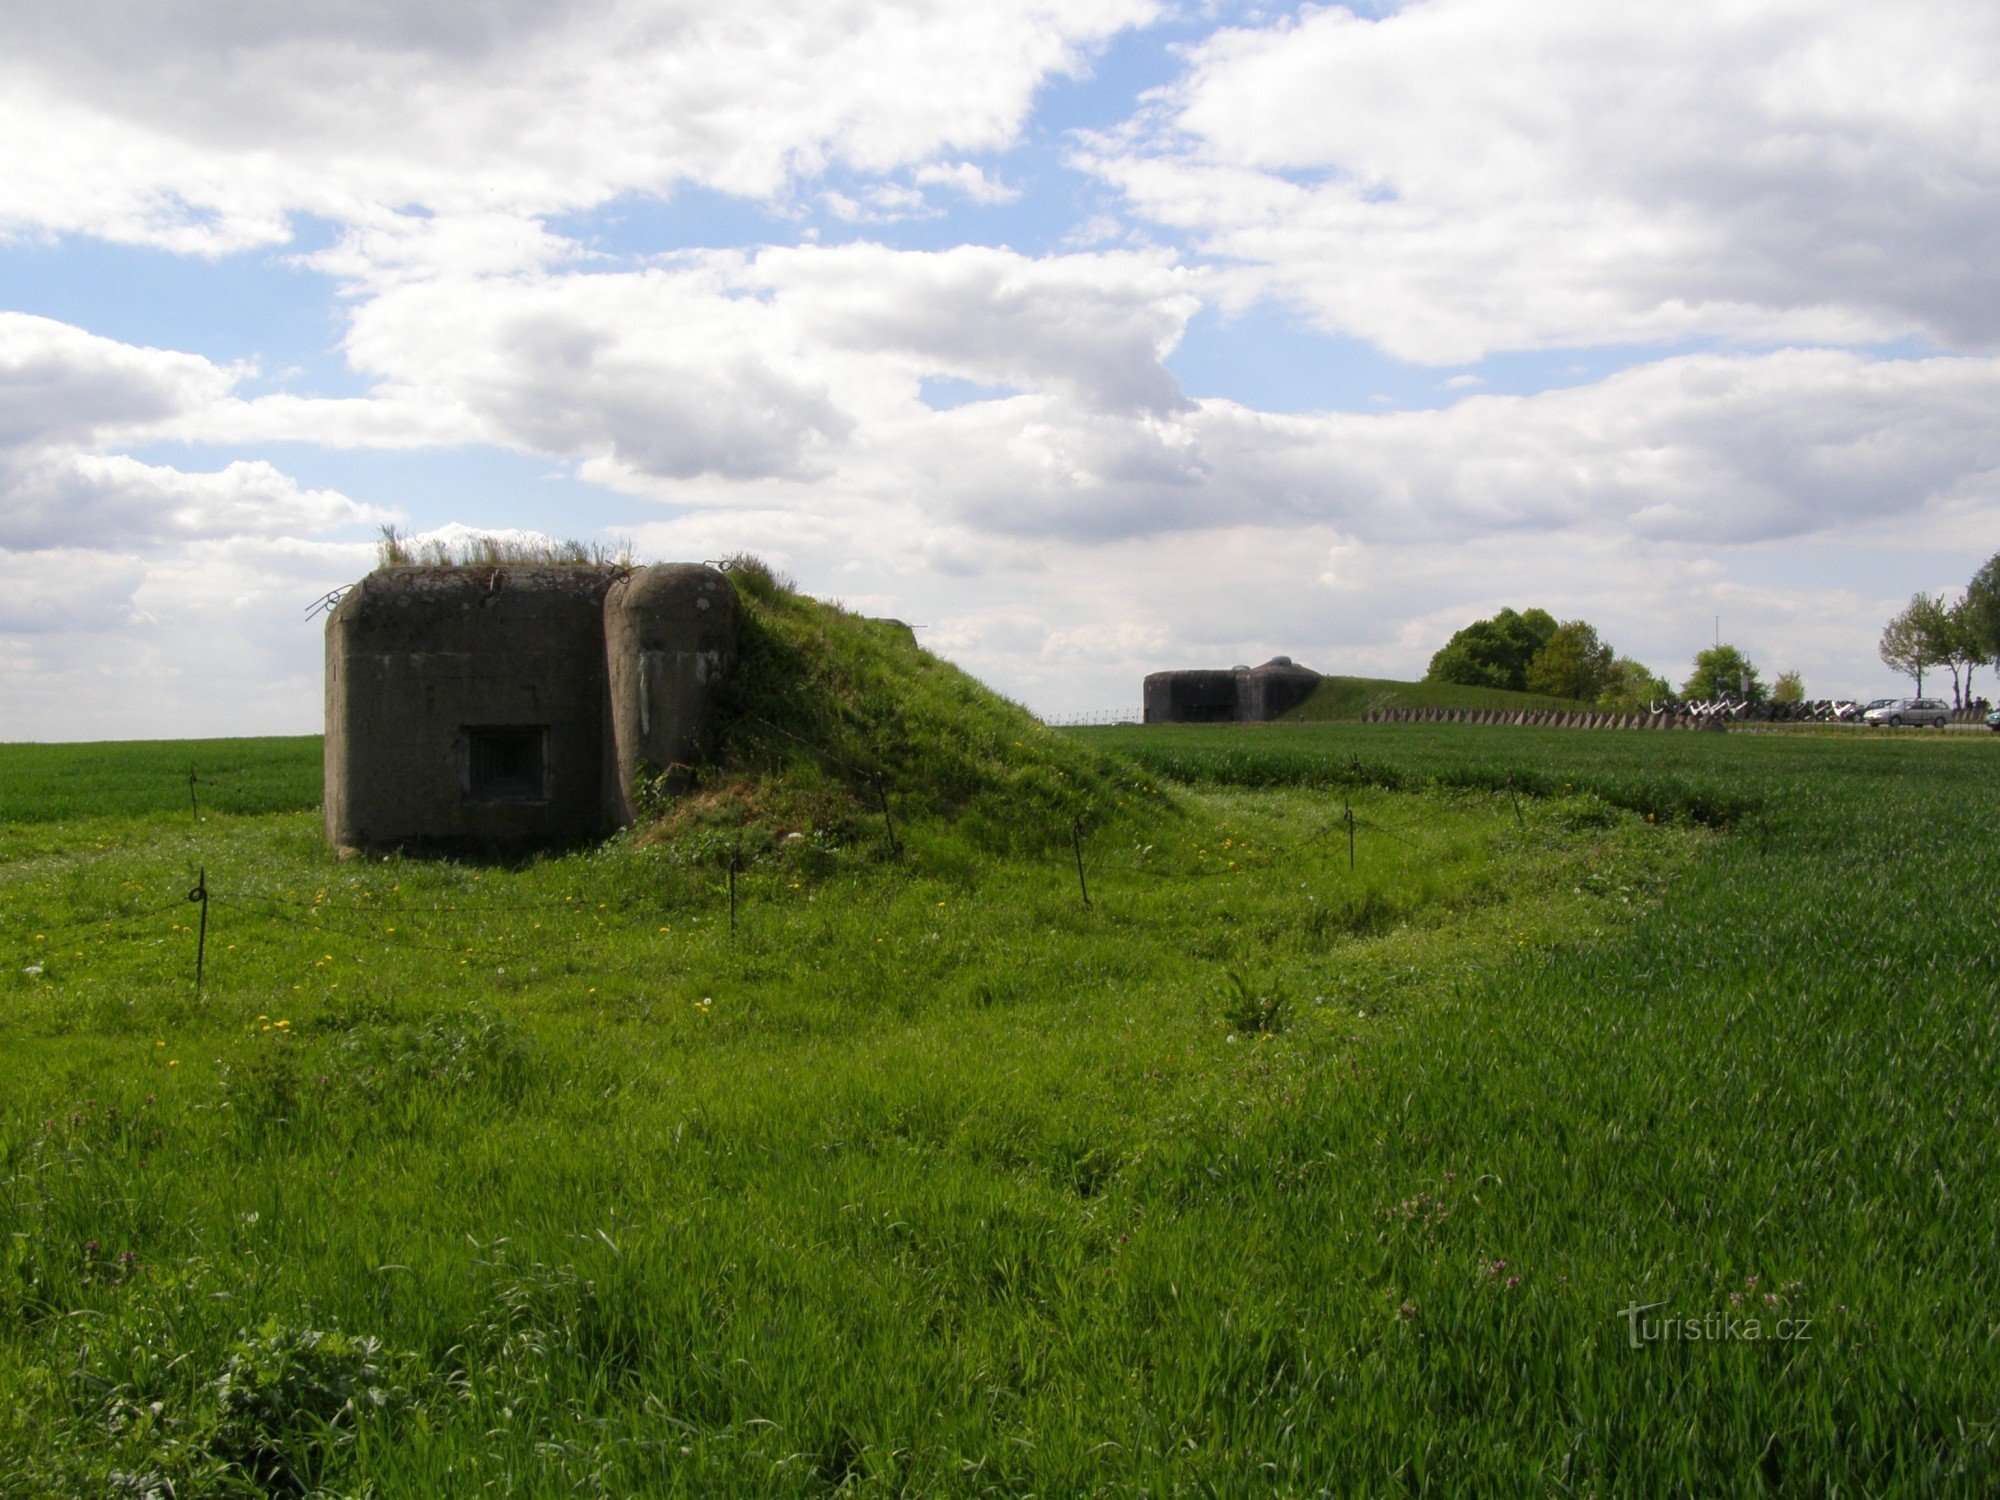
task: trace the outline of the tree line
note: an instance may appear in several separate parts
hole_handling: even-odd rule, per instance
[[[1924,673],[1942,666],[1952,673],[1954,708],[1971,707],[1974,669],[1982,665],[2000,665],[2000,553],[1996,553],[1976,572],[1956,602],[1946,603],[1946,595],[1919,592],[1885,625],[1878,648],[1881,660],[1895,671],[1914,678],[1917,696],[1922,696]]]
[[[1590,623],[1581,619],[1559,622],[1545,609],[1504,610],[1462,628],[1433,656],[1425,680],[1540,694],[1585,703],[1611,712],[1636,712],[1676,695],[1668,680],[1633,658],[1618,655]],[[1678,696],[1689,699],[1733,698],[1754,703],[1803,701],[1804,691],[1800,674],[1788,670],[1767,686],[1756,666],[1734,645],[1719,643],[1698,653]]]
[[[1425,680],[1538,694],[1580,702],[1613,712],[1634,712],[1675,694],[1667,680],[1633,658],[1618,655],[1589,622],[1579,619],[1560,622],[1544,609],[1515,610],[1511,607],[1459,629],[1431,660]],[[1917,696],[1922,696],[1924,673],[1942,667],[1952,672],[1954,708],[1973,707],[1973,671],[1982,664],[2000,668],[2000,552],[1976,571],[1957,601],[1920,592],[1885,626],[1878,649],[1883,663],[1915,680]],[[1801,674],[1786,670],[1767,686],[1755,664],[1735,645],[1720,642],[1698,652],[1678,695],[1685,699],[1730,698],[1751,703],[1804,701]]]

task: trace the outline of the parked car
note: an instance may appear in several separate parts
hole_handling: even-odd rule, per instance
[[[1990,731],[2000,732],[2000,710],[1995,710],[1987,715],[1985,722]]]
[[[1865,724],[1876,726],[1928,725],[1942,729],[1949,721],[1951,710],[1943,700],[1930,698],[1912,698],[1890,701],[1883,705],[1869,709],[1862,717]]]

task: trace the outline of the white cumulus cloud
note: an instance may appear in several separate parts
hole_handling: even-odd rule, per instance
[[[1281,296],[1327,329],[1362,336],[1406,360],[1457,364],[1494,350],[1713,336],[1762,341],[1855,342],[1924,334],[1956,347],[1991,348],[2000,330],[1989,274],[2000,240],[2000,13],[1984,0],[1932,0],[1890,7],[1864,0],[1700,0],[1655,7],[1556,0],[1413,0],[1374,20],[1338,6],[1216,34],[1192,50],[1188,71],[1122,132],[1096,141],[1084,155],[1145,217],[1187,232],[1203,251],[1239,268],[1238,296]]]
[[[133,456],[131,446],[202,434],[207,424],[238,422],[248,406],[233,394],[244,373],[187,353],[130,346],[47,319],[0,312],[0,719],[11,738],[214,731],[220,711],[237,730],[296,726],[300,686],[315,667],[316,641],[301,625],[303,608],[316,594],[351,576],[367,547],[307,539],[388,515],[335,492],[308,488],[263,459],[237,458],[212,471],[188,471]]]
[[[980,246],[921,253],[862,245],[692,254],[640,271],[426,279],[385,288],[357,309],[346,346],[352,365],[379,381],[379,405],[256,401],[234,419],[244,426],[291,424],[375,442],[400,411],[428,433],[458,429],[491,442],[587,462],[597,474],[646,481],[831,480],[860,450],[898,437],[904,425],[931,414],[918,401],[922,382],[936,377],[1049,392],[1085,414],[1167,413],[1186,405],[1163,361],[1197,304],[1187,276],[1161,257],[1128,253],[1035,258]]]
[[[880,174],[1008,145],[1020,129],[1039,84],[1080,69],[1100,42],[1153,16],[1155,0],[1001,0],[969,7],[951,0],[749,0],[720,7],[700,0],[570,0],[566,3],[329,0],[273,6],[242,0],[187,0],[135,7],[107,0],[14,8],[0,60],[0,138],[18,145],[0,153],[0,229],[81,233],[212,254],[284,241],[296,212],[366,226],[385,210],[416,208],[443,218],[545,215],[692,184],[772,200],[833,163]]]
[[[150,439],[197,435],[209,421],[226,425],[243,407],[232,390],[246,371],[222,367],[193,354],[125,345],[47,318],[0,312],[0,548],[25,549],[132,544],[158,540],[295,534],[385,517],[332,492],[305,490],[264,460],[236,460],[216,472],[192,473],[136,459],[116,449]]]

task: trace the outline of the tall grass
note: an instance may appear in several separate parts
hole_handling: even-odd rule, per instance
[[[1962,816],[1991,785],[1990,746],[1410,726],[1079,735],[1178,769],[1177,812],[1088,832],[1086,909],[1067,849],[997,849],[952,812],[912,814],[901,860],[846,860],[811,837],[776,841],[742,876],[733,938],[723,870],[667,837],[503,868],[398,860],[337,866],[298,813],[188,820],[173,812],[42,825],[43,852],[0,863],[0,1045],[11,1063],[0,1084],[0,1492],[497,1493],[1990,1493],[2000,1360],[1986,1303],[2000,1227],[1998,872]],[[191,993],[192,907],[155,911],[199,862],[214,886],[208,993]],[[1737,1319],[1734,1339],[1630,1341],[1624,1308],[1658,1303],[1648,1317]],[[1675,812],[1731,798],[1728,834]]]
[[[530,539],[484,532],[451,539],[413,539],[402,534],[394,525],[382,526],[377,551],[378,567],[474,568],[511,565],[625,567],[633,564],[629,545],[540,537]]]

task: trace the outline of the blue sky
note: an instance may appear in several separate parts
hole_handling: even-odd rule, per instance
[[[1323,670],[1414,676],[1452,629],[1505,603],[1591,619],[1617,647],[1677,679],[1714,628],[1818,693],[1888,694],[1874,636],[1912,592],[1954,589],[2000,544],[1999,314],[1983,271],[1999,249],[1997,35],[1983,6],[1947,0],[1900,12],[1837,0],[1698,3],[1668,13],[1482,0],[1300,9],[1104,0],[967,8],[933,0],[822,7],[758,0],[721,15],[696,4],[320,6],[311,23],[207,0],[158,14],[86,0],[26,23],[1,67],[0,287],[0,738],[307,731],[319,724],[318,639],[303,604],[367,568],[375,528],[465,525],[631,540],[650,557],[764,553],[813,591],[924,623],[927,643],[1045,713],[1129,707],[1147,670],[1290,654]]]

